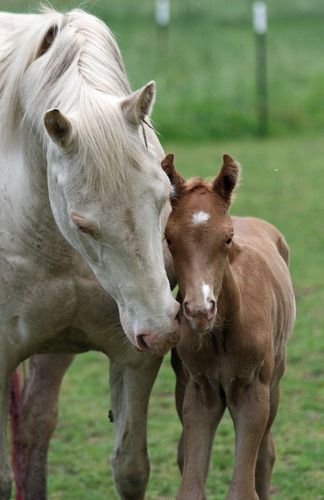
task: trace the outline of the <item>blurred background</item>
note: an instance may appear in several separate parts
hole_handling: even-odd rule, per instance
[[[106,22],[115,35],[123,55],[127,71],[133,90],[152,79],[156,80],[158,92],[153,119],[166,151],[174,152],[177,168],[187,177],[194,175],[211,176],[216,175],[223,151],[232,154],[243,164],[242,182],[232,213],[264,218],[277,225],[287,238],[292,252],[291,267],[297,302],[297,321],[295,331],[288,345],[287,370],[282,382],[281,406],[274,427],[278,458],[274,469],[272,499],[277,500],[324,500],[324,444],[323,421],[324,397],[324,233],[323,229],[324,209],[324,0],[269,0],[265,2],[268,14],[268,31],[259,38],[252,28],[252,0],[170,0],[169,24],[163,27],[156,24],[156,0],[99,0],[95,2],[52,1],[52,6],[64,10],[77,6],[96,14]],[[107,461],[113,446],[113,427],[106,418],[109,402],[107,398],[107,363],[102,355],[89,353],[78,357],[65,379],[60,406],[60,422],[50,449],[49,484],[49,500],[92,500],[117,499]],[[167,356],[155,386],[150,406],[149,441],[152,468],[147,500],[174,499],[180,479],[176,463],[176,444],[180,431],[173,403],[174,379]],[[207,490],[209,500],[223,500],[231,476],[233,449],[233,429],[227,416],[220,427],[214,450]],[[0,0],[1,10],[28,12],[38,8],[38,2],[15,0]],[[257,90],[257,76],[266,86]],[[265,50],[257,49],[256,38]],[[257,54],[262,68],[257,65]]]
[[[80,6],[98,15],[108,24],[116,36],[123,54],[131,85],[135,88],[154,78],[158,86],[158,97],[154,118],[163,140],[176,140],[199,141],[224,137],[252,136],[259,130],[256,121],[256,91],[255,38],[252,26],[252,0],[170,0],[170,22],[167,28],[158,28],[155,19],[156,0],[101,0],[85,2],[54,0],[50,3],[55,7],[65,9]],[[324,128],[324,105],[322,95],[324,85],[323,48],[323,36],[324,0],[271,0],[267,2],[268,12],[267,56],[268,70],[269,128],[271,134],[291,134],[306,130],[314,132]],[[0,0],[0,10],[28,11],[37,9],[39,2],[19,0]]]

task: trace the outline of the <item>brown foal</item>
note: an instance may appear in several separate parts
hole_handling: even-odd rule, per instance
[[[173,259],[179,286],[179,298],[182,304],[182,314],[179,343],[173,353],[173,366],[177,376],[176,391],[177,411],[184,427],[178,449],[178,463],[183,476],[177,500],[205,500],[205,485],[215,431],[227,406],[233,420],[235,429],[235,465],[227,498],[233,500],[269,499],[271,475],[275,455],[271,429],[278,408],[279,396],[279,381],[284,371],[285,359],[284,351],[287,338],[293,327],[295,315],[295,301],[288,267],[289,249],[283,236],[275,227],[265,221],[250,217],[231,217],[228,213],[232,195],[239,178],[239,165],[228,155],[224,155],[221,170],[211,184],[200,178],[193,178],[186,182],[175,169],[172,155],[168,155],[162,164],[174,188],[172,202],[173,208],[166,230],[166,237]]]

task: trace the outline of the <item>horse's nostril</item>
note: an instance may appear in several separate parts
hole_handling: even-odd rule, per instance
[[[136,341],[137,345],[140,350],[147,351],[149,348],[145,340],[145,334],[139,334],[138,336],[137,334]]]

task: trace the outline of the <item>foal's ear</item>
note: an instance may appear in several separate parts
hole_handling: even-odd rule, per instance
[[[126,98],[122,100],[121,105],[122,110],[125,115],[127,120],[134,125],[140,125],[145,118],[145,116],[150,115],[155,101],[156,89],[155,81],[151,81],[145,85],[145,86],[134,92]]]
[[[213,182],[212,186],[214,191],[221,196],[224,200],[227,206],[229,206],[231,202],[232,194],[239,181],[240,167],[238,163],[229,154],[223,154],[223,164],[220,171],[218,175]]]
[[[62,148],[67,149],[71,142],[72,136],[72,125],[70,120],[62,113],[56,108],[46,111],[44,118],[44,124],[47,131],[52,140]]]
[[[184,178],[176,171],[173,161],[174,159],[174,154],[169,154],[162,160],[161,164],[162,168],[167,175],[171,183],[172,187],[172,191],[171,198],[176,198],[180,193],[182,189],[185,182]]]

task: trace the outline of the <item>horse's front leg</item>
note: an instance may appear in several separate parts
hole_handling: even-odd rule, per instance
[[[229,500],[258,500],[259,497],[256,492],[255,479],[256,462],[261,441],[265,431],[269,417],[269,385],[261,381],[257,375],[251,384],[245,384],[238,378],[232,382],[227,401],[230,412],[234,422],[236,436],[235,445],[235,461],[233,475],[227,498]]]
[[[110,392],[112,412],[112,417],[116,427],[116,438],[112,461],[114,477],[118,493],[123,500],[143,500],[149,476],[149,462],[147,448],[147,420],[148,402],[152,387],[163,359],[149,354],[138,353],[134,351],[125,361],[125,354],[111,360],[110,367]]]
[[[47,498],[47,457],[50,439],[56,427],[57,421],[59,392],[62,380],[66,371],[73,359],[73,355],[67,354],[43,354],[33,356],[30,361],[28,378],[23,388],[21,406],[21,416],[19,430],[17,438],[17,469],[24,494],[24,500],[42,500]]]
[[[0,496],[1,500],[9,500],[11,493],[11,486],[13,477],[10,465],[7,441],[8,404],[9,396],[9,377],[3,375],[2,371],[1,369],[0,392],[0,462]]]
[[[223,397],[218,389],[211,388],[206,381],[198,384],[190,378],[186,386],[184,397],[182,417],[183,423],[183,433],[181,439],[181,444],[183,447],[183,464],[182,479],[179,492],[177,496],[177,500],[205,500],[205,484],[207,476],[214,434],[225,410],[225,402]]]
[[[1,336],[1,331],[0,336],[2,344],[0,347],[0,500],[9,500],[11,495],[11,488],[13,476],[10,464],[10,461],[7,438],[8,416],[11,378],[17,363],[12,363],[12,365],[8,366],[11,357],[4,347],[5,341]]]

